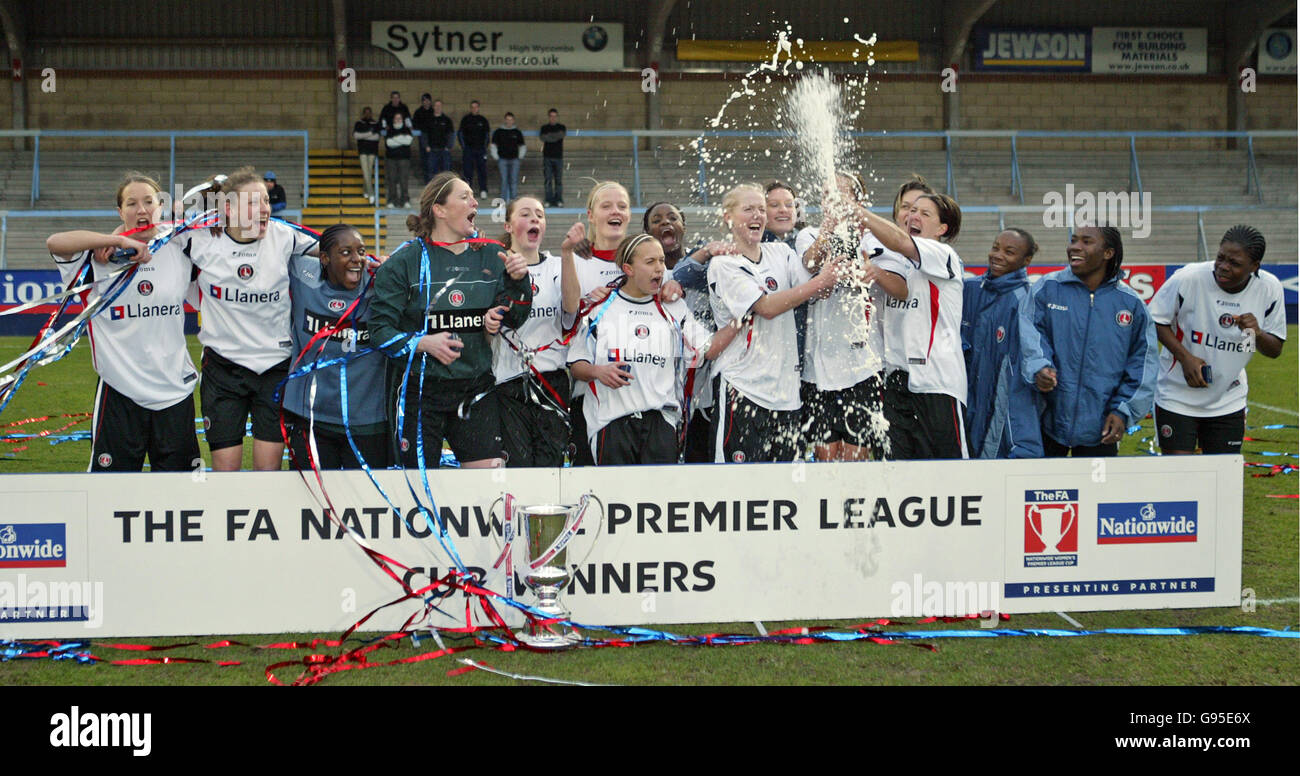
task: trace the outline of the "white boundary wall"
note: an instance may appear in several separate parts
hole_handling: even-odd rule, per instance
[[[488,505],[506,490],[524,504],[572,503],[591,490],[609,510],[592,553],[563,601],[581,623],[620,625],[961,614],[991,609],[1009,613],[1228,606],[1240,603],[1243,465],[1240,455],[1069,460],[736,465],[430,472],[429,481],[466,565],[489,568],[499,553],[486,530]],[[0,637],[136,636],[343,631],[370,609],[399,597],[401,589],[332,526],[298,473],[215,474],[65,474],[0,476]],[[423,572],[445,574],[449,562],[432,537],[414,538],[361,471],[324,475],[333,504],[379,551]],[[405,513],[415,505],[401,472],[379,472],[381,485]],[[595,507],[568,551],[570,565],[582,560],[597,529]],[[396,629],[417,606],[409,602],[374,617],[366,629]],[[488,576],[487,587],[504,591],[503,576]],[[459,596],[447,609],[464,617]]]

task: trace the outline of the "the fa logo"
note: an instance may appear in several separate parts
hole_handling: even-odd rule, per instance
[[[642,339],[648,338],[650,331],[648,326],[641,324],[636,327],[634,332],[636,337]]]
[[[340,312],[346,307],[346,303],[342,300],[330,300],[327,305],[328,309],[334,312]]]
[[[1004,341],[1006,334],[1005,327],[999,326],[996,330],[995,334],[996,342],[1000,344]]]
[[[142,296],[148,296],[152,294],[153,290],[153,284],[147,280],[141,280],[137,286],[137,292]]]
[[[253,277],[254,273],[254,268],[249,264],[242,264],[237,269],[237,275],[239,279],[247,281]]]
[[[1226,313],[1219,317],[1219,324],[1223,329],[1231,328],[1237,323],[1234,315]]]
[[[1126,310],[1122,310],[1116,314],[1115,319],[1117,324],[1122,327],[1128,327],[1131,323],[1133,319],[1132,313]]]
[[[767,277],[765,281],[766,288],[771,292],[776,292],[778,289],[778,284],[776,280],[771,277]]]
[[[465,297],[463,292],[459,290],[453,290],[449,296],[449,301],[452,306],[459,307],[463,305],[465,301]]]

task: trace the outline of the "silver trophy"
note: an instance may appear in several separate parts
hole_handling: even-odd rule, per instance
[[[524,582],[538,598],[532,608],[549,619],[568,621],[570,614],[559,601],[561,590],[569,584],[572,576],[567,561],[567,545],[582,525],[590,500],[600,505],[600,525],[604,515],[603,503],[592,494],[586,494],[574,505],[513,506],[513,497],[507,496],[497,500],[505,503],[506,509],[503,531],[506,547],[504,552],[507,596],[512,598],[514,581],[510,547],[512,539],[517,536],[527,549]],[[556,625],[543,625],[530,620],[523,630],[517,632],[516,636],[523,644],[540,649],[563,649],[581,641],[581,636],[574,628],[563,634]]]

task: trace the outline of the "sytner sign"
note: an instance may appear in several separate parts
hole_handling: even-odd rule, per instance
[[[604,502],[604,517],[593,502],[567,552],[571,580],[562,597],[576,621],[592,624],[625,625],[963,614],[992,609],[1008,613],[1227,606],[1239,603],[1241,586],[1242,483],[1240,455],[1015,461],[890,462],[430,471],[429,484],[457,553],[491,590],[506,591],[504,572],[492,569],[501,551],[490,507],[504,491],[521,505],[574,504],[588,491]],[[0,637],[130,636],[342,631],[372,609],[400,596],[400,588],[363,555],[351,535],[412,569],[401,574],[415,588],[447,573],[450,560],[417,510],[401,471],[376,473],[397,514],[362,472],[326,472],[323,479],[345,529],[331,522],[297,473],[165,474],[0,475]],[[383,611],[365,627],[395,630],[417,606],[409,602]],[[515,589],[524,591],[525,551],[514,547]],[[411,472],[414,492],[424,493],[418,474]],[[449,617],[433,624],[448,627],[463,624]],[[498,606],[517,625],[517,612]]]
[[[616,70],[623,68],[623,28],[622,24],[590,23],[514,23],[415,21],[374,21],[372,25],[372,44],[394,55],[405,69],[439,70],[454,69],[499,70]]]

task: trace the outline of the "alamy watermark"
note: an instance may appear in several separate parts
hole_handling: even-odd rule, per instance
[[[992,581],[944,581],[926,580],[918,573],[913,575],[911,580],[897,580],[891,585],[890,593],[893,597],[890,604],[891,617],[959,617],[975,614],[981,615],[981,627],[991,628],[996,625],[999,599],[999,583]]]
[[[1076,191],[1074,184],[1067,184],[1064,192],[1048,191],[1043,195],[1043,226],[1047,228],[1071,228],[1076,225],[1089,224],[1102,224],[1123,229],[1130,229],[1132,238],[1141,239],[1147,237],[1151,231],[1152,200],[1150,192],[1111,191],[1107,192]]]
[[[104,612],[104,598],[103,583],[99,581],[53,581],[29,580],[26,575],[19,573],[14,581],[0,579],[0,623],[81,622],[86,629],[95,629],[103,626]]]

